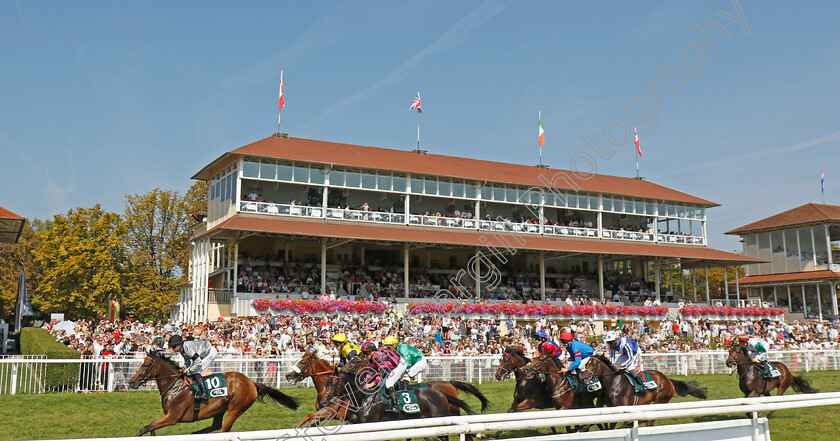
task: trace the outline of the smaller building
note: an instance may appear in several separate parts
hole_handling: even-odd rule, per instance
[[[766,263],[746,264],[746,276],[736,282],[745,287],[750,297],[788,308],[791,313],[800,313],[810,319],[829,319],[838,316],[837,292],[840,288],[840,266],[838,262],[840,255],[837,244],[840,239],[840,206],[810,203],[735,229],[726,233],[741,236],[746,256],[758,258]]]
[[[25,220],[24,218],[0,206],[0,243],[17,243],[22,233]]]

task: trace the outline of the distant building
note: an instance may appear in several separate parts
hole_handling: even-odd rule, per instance
[[[12,212],[0,207],[0,243],[17,243],[22,232],[25,221],[24,218]]]
[[[838,260],[840,253],[836,248],[840,235],[840,206],[809,203],[738,228],[726,233],[741,236],[746,256],[758,258],[766,262],[746,265],[746,276],[737,281],[741,287],[746,288],[750,297],[787,307],[794,313],[802,313],[807,318],[829,318],[838,316],[837,286],[840,281],[840,266]]]

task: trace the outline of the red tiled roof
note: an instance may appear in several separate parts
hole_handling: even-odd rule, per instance
[[[503,245],[497,237],[504,237],[511,246],[518,249],[576,253],[679,258],[688,259],[683,265],[687,267],[694,261],[732,265],[739,264],[763,262],[762,260],[741,255],[697,246],[660,245],[593,239],[583,239],[551,238],[533,235],[493,234],[489,232],[459,231],[402,226],[357,225],[345,222],[327,221],[289,220],[239,214],[224,221],[200,235],[221,234],[226,231],[246,231],[348,239],[370,240],[400,243],[406,242],[413,243],[478,247],[487,246],[488,243],[498,247]],[[521,237],[524,243],[517,243],[517,237]]]
[[[547,182],[557,189],[570,190],[574,187],[561,176],[567,176],[584,191],[690,203],[710,207],[719,205],[713,202],[650,182],[629,178],[605,175],[595,175],[585,180],[574,177],[571,172],[555,169],[542,169],[538,167],[432,154],[422,155],[408,151],[355,145],[297,138],[283,138],[272,136],[236,149],[222,156],[196,174],[192,179],[209,179],[210,174],[233,155],[245,155],[365,168],[406,172],[530,186],[547,187]]]
[[[776,230],[785,227],[789,227],[824,222],[840,222],[840,206],[809,203],[801,206],[757,221],[730,231],[724,234],[739,235],[764,230]]]
[[[19,239],[23,229],[25,222],[24,218],[0,206],[0,243],[16,243]]]
[[[0,219],[21,220],[25,219],[24,218],[2,207],[0,207]]]
[[[754,276],[750,276],[741,278],[737,281],[741,285],[765,285],[769,284],[790,282],[823,280],[830,279],[840,279],[840,273],[829,271],[815,271],[811,272],[805,272],[781,274]],[[730,284],[734,285],[736,281],[731,281]]]

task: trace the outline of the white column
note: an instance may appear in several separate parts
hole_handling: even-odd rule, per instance
[[[690,270],[691,276],[693,293],[694,301],[695,305],[697,302],[697,294],[696,281],[694,269]]]
[[[731,306],[729,302],[728,280],[728,269],[725,265],[723,268],[724,272],[724,285],[726,302],[726,306]]]
[[[739,304],[740,304],[740,288],[739,284],[740,274],[740,265],[736,265],[735,268],[736,289],[736,298]]]
[[[778,286],[773,286],[774,302],[774,307],[778,307],[778,295],[777,290]]]
[[[405,243],[404,246],[403,259],[404,257],[404,298],[407,299],[409,298],[409,247],[408,243]]]
[[[330,167],[326,165],[325,170],[325,176],[324,187],[322,187],[323,191],[322,206],[322,217],[326,218],[327,209],[328,207],[328,199],[330,176]]]
[[[684,270],[683,270],[681,258],[679,260],[679,266],[681,286],[681,296],[684,301],[685,298],[685,281]]]
[[[476,299],[481,300],[480,281],[480,260],[478,257],[480,252],[480,248],[476,248],[476,256],[474,272],[475,274],[475,281]]]
[[[408,225],[409,223],[410,208],[411,186],[411,173],[406,176],[406,190],[404,196],[404,204],[405,224]]]
[[[654,203],[653,225],[653,229],[652,229],[654,237],[654,242],[658,242],[658,221],[659,205],[658,203]]]
[[[831,282],[829,285],[831,290],[832,308],[832,313],[834,317],[838,317],[838,308],[837,295],[836,290],[835,283]]]
[[[711,303],[712,305],[711,298],[709,284],[708,269],[707,265],[705,268],[705,280],[706,292],[707,300],[711,306]]]
[[[541,301],[545,302],[546,298],[545,277],[545,262],[544,251],[540,251],[539,255],[540,259],[540,283]]]
[[[234,257],[233,266],[234,272],[233,287],[232,291],[233,293],[233,297],[236,297],[238,285],[238,262],[239,246],[239,242],[237,239],[234,243]]]
[[[791,289],[790,285],[787,286],[788,300],[788,308],[789,312],[793,312],[791,311],[792,305],[792,300]]]
[[[704,246],[707,246],[708,242],[707,237],[707,230],[705,212],[705,208],[703,208],[702,213],[702,215],[703,219],[701,223],[703,239],[703,242],[702,242]]]
[[[819,320],[822,321],[823,319],[823,315],[822,311],[820,285],[819,283],[816,284],[817,294],[817,298],[818,312]]]
[[[659,258],[654,258],[655,274],[655,281],[656,293],[656,297],[661,300],[661,279],[660,262]]]
[[[825,226],[824,224],[826,246],[828,253],[828,258],[829,270],[832,270],[831,269],[830,265],[834,264],[833,259],[829,230],[829,226],[827,223]]]
[[[477,192],[476,196],[474,214],[476,222],[475,228],[478,230],[479,228],[479,223],[481,219],[480,205],[482,198],[481,191],[482,193],[482,186],[478,184],[477,188]]]
[[[604,279],[604,268],[603,255],[599,254],[598,257],[598,271],[599,293],[599,297],[602,302],[605,298]]]
[[[321,294],[327,293],[326,284],[326,275],[327,253],[327,238],[325,237],[321,239]]]

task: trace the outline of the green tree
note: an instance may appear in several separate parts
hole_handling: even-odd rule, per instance
[[[39,232],[48,226],[37,218],[26,222],[18,244],[0,244],[0,318],[10,320],[14,313],[17,291],[18,279],[20,271],[25,264],[27,278],[28,296],[34,308],[37,304],[38,297],[36,288],[40,279],[41,271],[40,263],[35,259],[32,251],[40,238]]]
[[[119,215],[115,213],[104,212],[98,204],[91,208],[78,208],[71,210],[65,215],[56,215],[48,228],[39,233],[39,239],[33,249],[33,255],[40,264],[42,273],[37,288],[40,295],[36,297],[42,312],[66,312],[70,317],[95,318],[106,313],[111,298],[122,298],[126,260],[123,239],[126,229]]]

